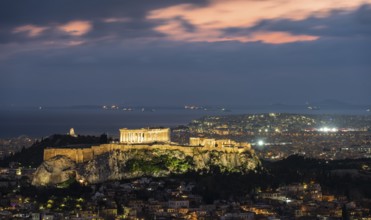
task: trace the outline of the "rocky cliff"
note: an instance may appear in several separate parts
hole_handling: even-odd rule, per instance
[[[73,161],[69,158],[65,156],[57,156],[47,161],[44,161],[37,169],[34,175],[34,177],[32,183],[34,185],[54,185],[69,181],[73,178],[76,178],[76,165],[74,161]]]
[[[34,176],[32,183],[37,186],[54,185],[63,183],[75,179],[81,182],[92,183],[97,183],[109,180],[116,180],[140,177],[145,176],[162,177],[171,174],[181,174],[190,171],[208,172],[213,170],[218,169],[222,172],[236,172],[245,173],[255,169],[260,165],[260,161],[251,150],[242,151],[238,152],[195,149],[191,155],[180,150],[165,150],[161,149],[145,150],[141,149],[137,150],[124,151],[116,150],[102,154],[89,161],[77,164],[65,156],[57,156],[43,162],[38,168]]]

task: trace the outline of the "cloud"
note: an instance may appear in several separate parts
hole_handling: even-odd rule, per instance
[[[296,21],[287,19],[267,20],[263,20],[259,22],[254,26],[250,28],[228,28],[224,30],[225,35],[244,35],[256,31],[262,31],[287,32],[304,35],[313,35],[328,39],[351,38],[371,38],[371,26],[369,25],[371,22],[371,9],[370,5],[364,5],[356,10],[348,12],[349,11],[333,11],[326,17],[310,17],[304,20]]]
[[[208,2],[210,4],[203,6],[198,6],[191,4],[182,4],[159,9],[153,10],[148,13],[147,19],[154,22],[158,22],[158,25],[153,29],[168,36],[171,40],[194,41],[205,41],[209,42],[230,40],[235,41],[248,42],[253,41],[251,37],[242,35],[231,37],[227,37],[223,36],[223,29],[232,28],[252,28],[260,22],[264,20],[281,20],[286,19],[292,21],[299,21],[314,17],[323,18],[331,15],[331,12],[335,10],[352,11],[356,9],[365,3],[371,3],[371,0],[355,0],[351,1],[337,0],[325,0],[321,1],[303,0],[299,1],[295,0],[263,1],[243,0],[216,0]],[[250,34],[261,41],[267,43],[288,43],[298,41],[302,41],[319,39],[319,36],[294,36],[294,34],[284,33],[280,32],[276,33],[268,33],[265,37],[263,32]],[[195,31],[190,32],[180,23],[179,18],[196,28]],[[276,36],[281,39],[275,40],[271,38]]]
[[[169,40],[177,41],[194,42],[214,42],[233,41],[237,41],[245,43],[250,42],[256,42],[258,41],[269,44],[277,44],[297,42],[304,41],[313,41],[319,39],[319,36],[307,35],[297,35],[282,31],[256,31],[249,34],[237,35],[225,34],[224,30],[220,30],[196,31],[187,31],[185,27],[181,23],[177,22],[170,22],[165,25],[161,25],[155,28],[156,31],[167,34]]]
[[[94,0],[88,4],[84,1],[74,2],[69,0],[64,4],[52,4],[47,1],[34,1],[22,3],[23,7],[9,0],[0,9],[0,44],[15,42],[23,44],[44,44],[40,41],[65,44],[66,41],[83,41],[87,43],[95,43],[105,41],[119,41],[133,39],[145,41],[164,40],[183,42],[214,42],[237,41],[245,43],[258,42],[269,44],[277,44],[312,41],[321,39],[337,32],[343,34],[363,34],[368,25],[359,25],[363,22],[367,24],[369,9],[357,10],[363,3],[371,2],[371,0],[355,0],[351,1],[337,0],[312,1],[308,0],[267,0],[263,1],[247,0],[197,0],[191,0],[186,3],[167,0],[161,1],[136,0],[136,2],[128,1],[115,1],[104,4]],[[69,11],[67,5],[73,4],[77,7]],[[349,14],[359,16],[358,20],[349,18]],[[22,10],[22,7],[30,8],[35,10]],[[340,23],[347,24],[345,29]],[[336,31],[332,25],[336,25]]]
[[[89,32],[92,28],[92,26],[91,22],[87,21],[80,21],[76,20],[78,21],[72,21],[65,24],[59,26],[59,29],[64,32],[70,35],[75,36],[80,36],[84,35]]]
[[[34,25],[25,25],[17,27],[13,30],[13,33],[20,33],[25,32],[30,37],[34,37],[38,36],[47,29],[48,29],[47,27],[43,27]]]
[[[293,35],[289,33],[285,32],[267,32],[262,31],[258,32],[254,32],[250,38],[247,39],[250,41],[261,41],[265,43],[272,44],[279,44],[296,42],[303,41],[313,41],[319,39],[319,37],[318,36],[304,35]]]
[[[119,23],[128,22],[132,20],[130,18],[122,17],[110,17],[102,19],[104,21],[102,22],[109,23]]]

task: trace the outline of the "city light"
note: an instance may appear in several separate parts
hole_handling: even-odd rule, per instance
[[[257,142],[258,146],[264,146],[265,144],[263,140],[260,140]]]
[[[322,127],[316,130],[318,131],[327,133],[328,132],[338,132],[338,129],[334,127]]]

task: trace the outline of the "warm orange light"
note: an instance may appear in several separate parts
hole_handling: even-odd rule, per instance
[[[67,33],[68,34],[74,36],[81,36],[89,32],[92,28],[92,26],[90,22],[88,21],[72,21],[68,23],[60,26],[59,27],[60,30]]]

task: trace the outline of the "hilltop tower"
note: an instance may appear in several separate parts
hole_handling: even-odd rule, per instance
[[[73,137],[77,137],[77,135],[75,133],[74,128],[70,128],[69,135]]]

